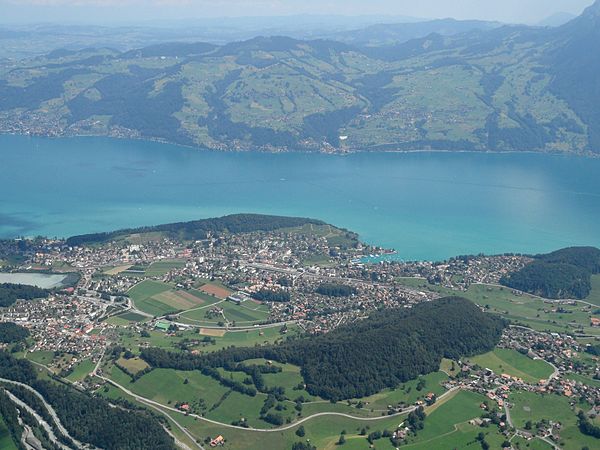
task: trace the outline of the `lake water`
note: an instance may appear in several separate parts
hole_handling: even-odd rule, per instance
[[[51,139],[0,135],[0,236],[35,235],[62,236],[218,216],[231,213],[250,212],[313,217],[356,231],[369,243],[396,249],[400,258],[433,260],[466,253],[541,252],[572,245],[600,245],[600,159],[529,154],[415,153],[354,154],[346,156],[310,154],[219,153],[149,142],[91,138]]]
[[[64,282],[68,276],[64,275],[31,273],[0,273],[0,284],[4,283],[23,284],[23,285],[36,286],[40,288],[47,289],[64,286]]]

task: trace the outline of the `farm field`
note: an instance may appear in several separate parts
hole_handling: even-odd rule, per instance
[[[194,291],[188,291],[175,289],[170,285],[165,283],[149,280],[145,280],[130,289],[128,293],[135,305],[139,310],[155,316],[160,316],[199,307],[205,304],[205,298]]]
[[[397,280],[407,286],[425,291],[437,292],[442,295],[458,295],[464,297],[485,308],[489,312],[499,314],[515,323],[530,327],[538,331],[561,332],[582,332],[586,334],[599,335],[598,330],[590,326],[590,312],[586,311],[586,305],[582,304],[575,306],[564,304],[560,304],[556,301],[542,299],[526,294],[514,294],[510,288],[484,285],[471,285],[467,291],[456,291],[436,285],[429,284],[426,280],[417,278],[401,278]],[[596,282],[600,286],[600,279]],[[558,311],[559,306],[563,309]]]
[[[264,322],[269,316],[268,307],[250,300],[245,301],[238,305],[229,301],[219,301],[219,299],[203,294],[211,299],[212,303],[222,309],[225,319],[231,323],[235,322],[235,326],[250,326],[255,324]],[[211,318],[206,317],[210,308],[203,307],[190,310],[181,314],[181,317],[188,320],[192,324],[214,326],[220,322],[224,322],[223,316],[215,316]]]
[[[553,373],[553,369],[549,364],[542,360],[534,360],[514,350],[497,348],[491,352],[469,358],[467,360],[482,367],[487,368],[500,375],[504,373],[521,378],[528,383],[537,383],[542,379],[546,379]]]
[[[212,283],[206,283],[199,288],[199,290],[211,296],[216,297],[222,300],[226,299],[230,295],[234,292],[220,284]]]
[[[577,424],[576,412],[571,410],[568,397],[559,396],[552,394],[542,395],[529,392],[518,392],[510,395],[509,401],[514,405],[511,408],[511,416],[516,427],[522,429],[524,428],[527,421],[531,421],[533,425],[543,419],[559,422],[562,424],[560,447],[565,450],[579,450],[587,445],[590,449],[597,448],[597,440],[592,437],[584,435],[579,431]]]

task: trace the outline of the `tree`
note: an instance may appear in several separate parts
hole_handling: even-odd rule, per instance
[[[345,436],[342,434],[341,434],[338,440],[337,444],[340,445],[344,445],[346,442]]]
[[[296,431],[295,434],[299,437],[304,437],[306,433],[305,434],[305,430],[304,426],[301,425]]]

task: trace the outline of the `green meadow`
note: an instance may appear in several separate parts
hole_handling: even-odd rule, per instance
[[[467,360],[482,367],[490,369],[499,375],[505,373],[522,379],[528,383],[536,383],[543,379],[547,379],[553,373],[553,369],[549,364],[542,360],[534,360],[514,350],[510,349],[497,348],[490,352],[484,354],[469,358]]]

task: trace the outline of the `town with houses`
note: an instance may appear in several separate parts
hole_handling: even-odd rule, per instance
[[[473,285],[497,286],[502,276],[527,264],[530,257],[515,255],[457,257],[441,263],[395,261],[382,249],[365,246],[352,237],[329,239],[320,233],[274,231],[219,235],[192,242],[183,242],[162,236],[145,239],[116,240],[93,246],[68,246],[64,240],[39,239],[25,250],[21,261],[4,269],[34,273],[77,273],[76,282],[53,290],[49,297],[34,301],[21,301],[0,310],[0,320],[18,323],[30,330],[32,343],[27,352],[50,352],[71,357],[54,359],[48,367],[61,376],[69,374],[83,359],[93,362],[95,374],[102,375],[101,360],[113,345],[122,345],[127,336],[159,333],[172,339],[174,347],[202,353],[205,346],[226,332],[259,331],[260,336],[275,328],[282,340],[289,331],[315,334],[324,333],[367,317],[373,311],[384,308],[406,308],[441,297],[442,293],[423,288],[419,283],[426,283],[460,294]],[[600,379],[600,368],[597,359],[585,365],[576,357],[586,352],[586,346],[572,333],[542,332],[515,324],[505,329],[499,347],[513,349],[531,358],[545,360],[554,370],[551,376],[534,383],[466,361],[456,361],[456,374],[443,385],[450,392],[457,389],[474,391],[486,396],[488,400],[482,404],[482,418],[473,420],[474,424],[483,426],[493,421],[508,436],[515,435],[510,413],[510,391],[524,391],[565,396],[574,404],[583,401],[598,408],[600,404],[600,387],[571,379],[570,374],[581,374],[592,379]],[[195,310],[205,314],[191,316],[193,308],[159,314],[144,308],[130,294],[136,287],[149,282],[169,286],[183,298],[194,290],[213,301]],[[535,436],[553,444],[560,441],[561,423],[549,421],[535,424],[516,433],[527,440]],[[399,414],[436,401],[436,396],[431,393],[412,405],[403,404],[389,405],[387,414]],[[228,318],[231,308],[246,308],[249,303],[258,315],[247,322]],[[349,295],[325,295],[318,292],[322,285],[345,286]],[[77,382],[84,389],[97,389],[102,383],[88,377]],[[409,430],[400,424],[393,437],[401,440]],[[223,435],[210,441],[212,447],[223,445]],[[184,403],[177,408],[188,414],[190,406]],[[110,318],[138,317],[130,322]],[[274,296],[272,301],[259,295],[266,292]],[[371,262],[377,255],[383,255],[378,262]],[[161,264],[164,270],[151,270]],[[597,409],[590,412],[594,416],[600,413]]]

